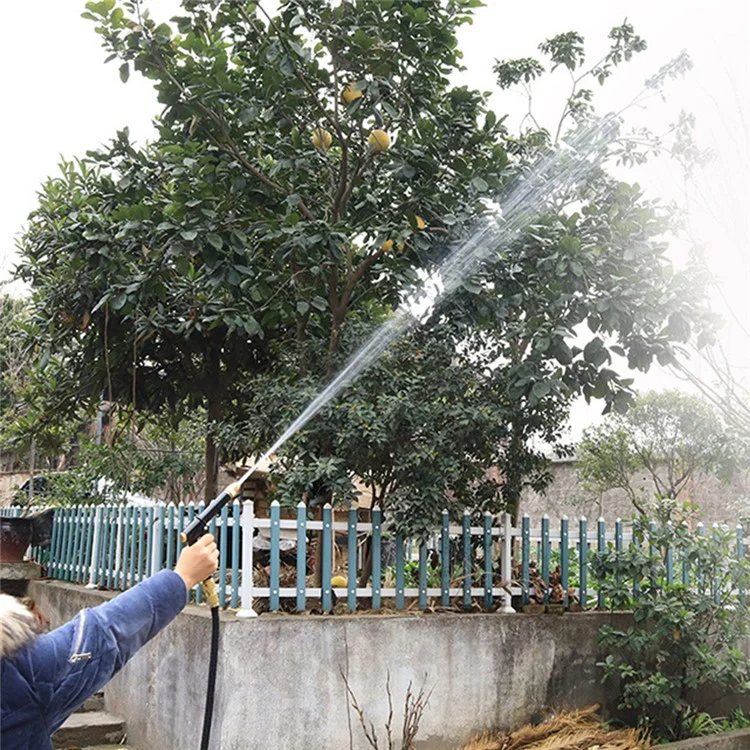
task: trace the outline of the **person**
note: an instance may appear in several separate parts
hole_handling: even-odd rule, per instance
[[[139,649],[171,622],[184,608],[191,588],[211,575],[217,568],[219,552],[210,533],[183,550],[174,570],[163,570],[107,602],[94,608],[81,610],[75,618],[49,633],[39,634],[38,620],[21,602],[7,595],[0,595],[0,747],[4,750],[47,750],[52,748],[50,737],[78,707],[107,683]]]

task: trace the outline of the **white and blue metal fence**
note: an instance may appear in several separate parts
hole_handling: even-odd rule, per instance
[[[590,551],[602,552],[609,547],[619,551],[637,540],[619,519],[609,531],[601,518],[591,528],[584,517],[572,525],[566,517],[553,525],[545,514],[536,529],[525,514],[518,528],[511,525],[510,515],[481,515],[481,524],[472,526],[472,516],[467,510],[456,524],[445,509],[439,530],[426,540],[410,540],[390,532],[379,507],[368,511],[366,523],[354,507],[345,512],[345,520],[337,520],[330,505],[324,506],[318,520],[311,520],[304,502],[299,504],[294,518],[282,518],[279,503],[270,504],[270,518],[255,517],[253,503],[236,501],[209,525],[220,549],[218,584],[221,606],[235,608],[240,616],[254,614],[253,601],[263,599],[271,611],[295,609],[301,612],[314,605],[330,611],[335,598],[351,611],[360,608],[381,609],[384,599],[391,600],[395,608],[460,605],[467,609],[476,606],[511,613],[513,597],[522,604],[550,602],[552,577],[560,582],[563,606],[569,607],[573,596],[582,608],[604,608],[606,599],[590,582]],[[157,504],[147,507],[119,505],[82,506],[56,509],[49,549],[30,548],[30,556],[45,565],[49,577],[90,586],[123,590],[162,569],[173,567],[182,549],[181,531],[204,505]],[[258,532],[268,539],[265,585],[256,584],[253,540]],[[310,585],[308,554],[314,537],[322,543],[320,587]],[[688,570],[678,551],[669,549],[664,552],[668,584],[681,574],[683,584]],[[281,548],[282,531],[295,542],[296,567],[288,565],[282,581]],[[360,545],[365,540],[371,545],[371,573],[364,588],[356,584],[365,561]],[[743,527],[737,527],[735,555],[744,558],[745,540]],[[332,577],[345,569],[347,587],[332,587]],[[384,565],[385,546],[395,546],[392,565]],[[20,516],[19,508],[0,509],[1,516]],[[342,548],[341,565],[335,566],[335,552]],[[640,583],[632,581],[632,591],[637,597]],[[196,586],[195,600],[201,602],[201,589]],[[737,592],[744,606],[745,591]],[[700,524],[695,533],[704,533]]]

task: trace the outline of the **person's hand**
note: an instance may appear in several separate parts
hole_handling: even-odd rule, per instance
[[[212,534],[206,534],[198,539],[193,545],[184,548],[174,569],[183,579],[188,589],[204,580],[214,573],[218,565],[219,553]]]

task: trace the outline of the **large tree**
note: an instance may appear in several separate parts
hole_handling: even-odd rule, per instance
[[[286,0],[274,18],[258,3],[183,1],[184,15],[158,25],[137,2],[88,2],[86,16],[93,19],[124,80],[135,70],[153,80],[163,107],[157,142],[137,149],[122,132],[110,147],[68,165],[45,185],[22,245],[21,275],[31,283],[41,345],[66,362],[75,398],[110,398],[145,410],[200,402],[207,408],[206,495],[215,493],[218,463],[216,427],[233,413],[258,425],[261,413],[279,414],[327,381],[356,345],[358,332],[389,316],[411,284],[433,270],[495,200],[501,202],[535,159],[556,147],[555,138],[536,126],[513,135],[479,92],[450,84],[449,76],[461,67],[455,31],[470,19],[478,0],[373,0],[336,3]],[[554,439],[570,398],[577,393],[606,400],[609,408],[626,409],[629,382],[610,366],[613,353],[627,356],[629,366],[646,370],[655,356],[668,361],[700,313],[690,277],[673,271],[658,240],[666,218],[640,191],[604,171],[624,143],[616,139],[602,148],[600,163],[538,198],[528,230],[504,246],[488,248],[488,263],[434,310],[414,348],[428,356],[393,355],[392,389],[402,367],[413,372],[417,385],[448,364],[446,351],[461,346],[475,353],[462,358],[456,379],[425,385],[432,404],[455,398],[457,381],[466,393],[471,374],[498,427],[489,431],[485,469],[502,454],[505,482],[495,487],[495,500],[517,498],[535,434]],[[341,490],[354,472],[388,487],[365,450],[367,421],[348,420],[342,441],[333,426],[317,422],[303,452],[287,454],[304,489]],[[617,64],[645,46],[627,24],[614,30],[609,56],[585,73],[606,79]],[[585,58],[581,38],[571,32],[541,45],[552,66],[580,70]],[[498,64],[499,85],[527,84],[543,70],[542,63],[527,60]],[[398,443],[415,455],[435,409],[420,422],[417,408]],[[590,97],[573,90],[561,123],[586,124]],[[338,477],[307,474],[298,467],[338,459]],[[377,378],[354,393],[362,405],[379,403]],[[414,468],[400,473],[401,498],[425,476]],[[454,461],[474,462],[473,437],[455,447]],[[591,155],[582,146],[568,155],[580,167]],[[572,345],[584,323],[592,333],[584,347]],[[260,390],[281,381],[275,406]],[[407,398],[415,406],[421,393],[415,386]],[[449,463],[434,462],[431,471],[447,471]],[[470,482],[463,503],[476,501]],[[263,435],[284,427],[276,420]],[[257,447],[257,432],[246,443]]]

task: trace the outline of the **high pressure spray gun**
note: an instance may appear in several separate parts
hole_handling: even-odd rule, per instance
[[[202,592],[211,611],[212,624],[211,633],[211,644],[209,661],[208,680],[201,744],[201,750],[208,750],[210,736],[218,659],[219,633],[219,598],[216,584],[213,578],[209,577],[201,583]],[[228,502],[240,496],[244,483],[250,478],[257,468],[256,463],[238,480],[228,486],[202,511],[190,523],[181,535],[181,541],[185,544],[192,545],[208,531],[208,524],[222,509]]]

